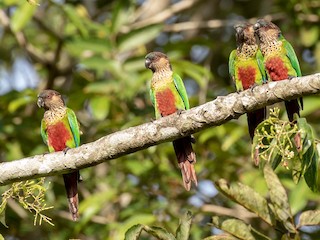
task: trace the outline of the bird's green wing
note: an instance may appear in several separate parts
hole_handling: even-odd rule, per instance
[[[174,73],[173,74],[173,78],[175,86],[178,92],[184,103],[185,107],[186,110],[190,109],[190,107],[187,92],[183,82],[181,78],[178,74]]]
[[[78,147],[80,144],[80,134],[79,125],[75,114],[72,109],[67,108],[67,116],[70,128],[75,142],[76,147]]]
[[[295,70],[297,74],[298,77],[302,76],[301,73],[299,62],[296,55],[294,50],[292,46],[288,41],[284,40],[283,41],[283,45],[286,52],[286,54],[290,61],[292,66]]]
[[[236,50],[234,50],[230,53],[229,60],[229,74],[234,83],[235,83],[235,64],[236,54]]]
[[[153,106],[155,107],[155,98],[153,90],[150,88],[149,95],[150,93],[150,98]]]
[[[48,140],[47,129],[46,124],[44,120],[45,119],[42,119],[41,124],[41,130],[40,134],[41,132],[41,136],[43,140],[43,141],[47,146],[48,144]]]
[[[257,61],[260,73],[261,73],[262,77],[263,83],[267,83],[267,76],[264,65],[264,59],[262,54],[260,50],[258,50],[256,56]]]

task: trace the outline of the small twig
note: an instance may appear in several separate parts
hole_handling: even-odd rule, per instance
[[[219,215],[230,216],[245,220],[247,220],[252,218],[256,218],[259,217],[255,214],[250,212],[246,209],[240,205],[237,205],[237,207],[232,209],[219,206],[210,204],[206,204],[201,207],[201,209],[202,211],[207,212],[211,212]]]
[[[153,16],[134,23],[128,26],[124,26],[120,31],[125,33],[131,31],[132,29],[136,29],[144,27],[150,25],[159,23],[163,23],[163,22],[176,14],[193,6],[199,0],[183,0],[185,1],[180,1],[168,8]]]

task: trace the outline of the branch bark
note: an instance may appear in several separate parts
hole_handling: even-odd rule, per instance
[[[320,92],[320,73],[316,74],[277,82],[273,82],[238,93],[232,93],[226,96],[219,96],[214,100],[193,108],[180,114],[174,114],[149,123],[147,123],[110,134],[95,141],[70,150],[65,154],[61,152],[33,156],[10,162],[0,163],[0,185],[4,185],[18,181],[35,178],[60,174],[72,171],[72,170],[85,168],[99,164],[105,161],[111,160],[161,143],[170,141],[205,129],[214,126],[220,125],[232,119],[236,119],[241,115],[265,106],[273,104],[280,101],[294,99],[303,96],[315,94]]]

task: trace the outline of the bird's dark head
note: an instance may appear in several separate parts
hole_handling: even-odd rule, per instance
[[[278,26],[271,22],[264,19],[258,19],[254,26],[253,26],[255,33],[261,42],[263,42],[267,40],[267,39],[271,40],[275,40],[279,38],[281,35],[281,31]]]
[[[242,43],[246,43],[250,45],[255,44],[256,44],[256,40],[255,38],[253,25],[249,23],[242,23],[234,26],[235,32],[236,30],[236,41],[238,45],[241,45]]]
[[[168,58],[164,53],[158,52],[152,52],[148,54],[147,54],[145,58],[145,67],[151,70],[154,72],[164,69],[169,68],[169,70],[171,70],[171,66]]]
[[[37,104],[39,108],[43,108],[46,110],[51,109],[57,107],[61,107],[65,105],[60,93],[54,90],[49,90],[43,90],[38,96]]]

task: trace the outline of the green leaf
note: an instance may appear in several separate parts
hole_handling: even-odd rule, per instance
[[[63,4],[63,9],[69,19],[77,29],[78,29],[82,36],[87,37],[89,34],[88,30],[86,27],[84,19],[87,19],[83,16],[83,11],[86,11],[86,9],[80,5],[78,6],[82,8],[76,8],[71,6],[67,4]],[[85,15],[87,15],[87,12],[85,12]],[[82,12],[82,14],[78,14],[81,12]]]
[[[216,182],[216,187],[223,193],[249,210],[255,213],[263,219],[267,223],[272,226],[275,224],[275,220],[266,200],[260,194],[256,192],[251,188],[241,183],[233,183],[229,185],[224,179],[220,179],[220,180]]]
[[[295,227],[293,223],[293,218],[291,213],[290,206],[288,201],[288,197],[285,190],[277,176],[273,171],[270,165],[266,164],[263,170],[265,179],[269,190],[270,195],[270,199],[274,208],[274,212],[278,220],[280,220],[288,231],[292,233],[296,233],[296,231]]]
[[[311,210],[303,212],[302,212],[300,216],[299,217],[299,221],[298,228],[302,227],[303,226],[310,226],[314,225],[315,226],[319,226],[320,224],[320,210]]]
[[[22,96],[19,98],[15,99],[9,103],[8,107],[8,111],[11,113],[13,113],[19,109],[19,108],[24,106],[30,103],[33,103],[34,101],[34,99],[29,96]]]
[[[17,8],[12,17],[11,22],[11,28],[13,32],[18,32],[22,30],[28,23],[31,19],[37,7],[37,6],[29,4],[26,0],[24,3]]]
[[[117,84],[116,80],[110,79],[107,81],[94,82],[89,84],[84,88],[84,92],[87,94],[91,93],[96,94],[103,94],[105,95],[112,94],[115,92],[119,91],[119,84]]]
[[[276,169],[277,167],[280,163],[282,159],[282,157],[280,153],[279,154],[279,149],[275,146],[279,143],[277,143],[277,139],[275,138],[273,138],[270,144],[270,148],[273,148],[272,155],[271,153],[270,160],[270,164],[272,167],[272,169]]]
[[[96,54],[102,55],[106,61],[109,56],[109,52],[111,48],[110,44],[106,39],[92,38],[87,39],[77,38],[70,38],[66,43],[67,49],[73,56],[85,59],[91,57]]]
[[[255,239],[251,232],[251,227],[246,224],[241,220],[233,218],[223,217],[214,216],[212,219],[212,222],[214,226],[240,239],[247,240],[255,240]]]
[[[4,225],[7,229],[9,227],[6,225],[5,212],[7,201],[7,199],[3,199],[1,204],[0,207],[0,224],[1,222],[3,226]]]
[[[299,131],[301,131],[302,151],[301,151],[303,155],[303,165],[307,167],[309,166],[311,161],[310,158],[312,157],[313,153],[315,150],[314,141],[315,143],[315,138],[314,136],[312,127],[307,122],[305,118],[298,118],[297,121],[297,123]]]
[[[115,61],[111,60],[106,60],[105,58],[98,56],[95,55],[95,56],[88,58],[83,59],[81,62],[85,67],[87,69],[96,70],[99,75],[99,76],[103,76],[110,66],[112,67],[116,66],[117,63]]]
[[[313,26],[309,27],[301,27],[300,32],[300,39],[302,43],[305,47],[310,47],[315,44],[318,40],[319,32],[319,28],[316,26]]]
[[[98,192],[89,196],[88,196],[80,202],[79,209],[80,214],[81,212],[81,219],[79,223],[75,227],[75,231],[80,231],[91,220],[92,216],[96,215],[103,207],[106,202],[110,201],[115,195],[115,190],[110,189],[100,192]]]
[[[204,87],[205,81],[206,83],[205,78],[211,78],[212,76],[211,72],[209,71],[204,67],[193,63],[189,61],[176,60],[174,59],[170,61],[172,62],[172,64],[174,67],[174,71],[176,72],[180,72],[189,76],[195,80],[199,85],[201,88]]]
[[[176,240],[176,238],[170,233],[165,229],[164,228],[156,227],[149,227],[151,228],[145,227],[145,229],[148,233],[157,238],[161,240]]]
[[[124,1],[117,1],[115,2],[115,6],[113,9],[112,13],[112,17],[111,21],[112,23],[111,28],[111,32],[114,33],[118,33],[121,27],[128,22],[129,18],[129,16],[132,12],[133,8],[128,8],[130,5],[128,0]]]
[[[118,47],[120,52],[128,51],[134,49],[147,43],[152,40],[158,36],[163,26],[159,25],[151,25],[146,27],[130,31],[130,32],[119,37],[119,43]]]
[[[307,169],[304,175],[305,180],[310,189],[315,192],[319,192],[320,190],[320,166],[319,162],[320,150],[320,144],[319,142],[316,146],[316,150],[312,158],[310,166]]]
[[[184,216],[180,221],[179,225],[176,232],[176,239],[179,240],[188,240],[189,238],[189,234],[191,226],[192,221],[192,217],[193,217],[191,212],[189,211],[187,211]]]
[[[136,224],[138,225],[135,225],[128,229],[128,230],[125,234],[125,239],[123,240],[135,240],[139,239],[139,237],[141,233],[144,228],[145,227],[141,224]]]
[[[101,121],[101,120],[105,119],[108,115],[110,110],[110,100],[108,96],[97,96],[90,99],[90,101],[89,105],[90,105],[94,118]]]
[[[300,238],[299,234],[294,234],[296,235],[292,236],[289,234],[283,234],[281,238],[281,240],[300,240]]]

